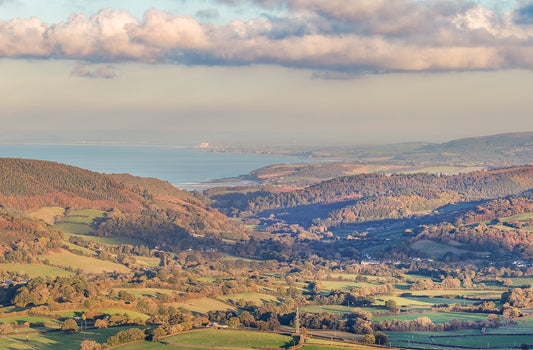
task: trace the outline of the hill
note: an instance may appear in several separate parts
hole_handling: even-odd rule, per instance
[[[439,144],[434,144],[422,146],[411,153],[399,155],[395,159],[441,162],[466,163],[466,162],[477,163],[487,166],[505,166],[529,163],[533,163],[533,132],[522,132],[520,133],[508,133],[479,137],[465,138]]]
[[[476,241],[468,240],[468,227],[461,230],[461,238],[453,238],[456,233],[455,229],[475,223],[471,217],[480,217],[476,214],[477,207],[493,200],[499,200],[506,203],[500,211],[508,216],[533,212],[533,207],[529,198],[533,185],[533,166],[521,166],[453,175],[438,175],[422,173],[412,174],[363,174],[336,178],[302,189],[288,192],[276,193],[265,188],[247,191],[221,192],[211,191],[207,192],[215,202],[215,206],[227,212],[240,217],[245,221],[263,227],[265,231],[281,237],[289,237],[300,242],[337,239],[346,240],[338,252],[354,248],[345,254],[355,255],[359,251],[383,255],[384,253],[404,255],[409,253],[409,245],[414,244],[416,240],[407,241],[414,234],[420,234],[417,240],[429,239],[446,244],[451,239],[458,245],[465,245],[462,249],[432,245],[416,244],[419,249],[432,248],[445,250],[437,256],[442,258],[447,251],[466,253],[481,247],[502,250],[499,255],[518,249],[522,257],[527,257],[532,253],[528,243],[531,234],[498,228],[498,232],[481,229],[481,233],[475,235],[477,240],[487,239],[485,244],[474,245]],[[428,225],[444,225],[448,233],[439,235],[429,234],[436,230],[442,232],[442,228],[428,230]],[[502,216],[487,216],[482,220],[495,220]],[[450,228],[446,225],[457,222],[459,226]],[[508,200],[514,196],[521,199]]]
[[[87,227],[81,233],[93,232],[105,236],[121,235],[141,238],[156,245],[163,243],[171,236],[175,245],[177,237],[184,240],[193,236],[240,237],[244,234],[243,227],[227,219],[224,215],[208,206],[188,192],[179,190],[167,182],[155,179],[140,178],[129,175],[106,175],[67,165],[46,161],[8,158],[1,158],[0,163],[0,205],[11,209],[17,222],[29,223],[33,221],[26,213],[34,216],[38,213],[52,212],[57,214],[55,219],[53,215],[46,215],[46,220],[62,220],[63,226],[57,228],[79,226]],[[28,237],[20,230],[10,230],[10,240],[16,240],[16,231],[20,239]],[[77,209],[97,209],[96,214],[89,212],[74,215]]]

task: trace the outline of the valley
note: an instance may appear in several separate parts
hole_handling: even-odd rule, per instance
[[[166,181],[123,174],[104,174],[54,162],[9,158],[0,158],[0,348],[11,349],[208,349],[369,349],[377,345],[407,349],[486,348],[516,348],[533,345],[533,167],[522,161],[532,154],[515,151],[504,165],[501,156],[478,162],[461,157],[461,164],[425,155],[439,164],[408,165],[411,160],[397,158],[397,165],[358,165],[339,163],[270,166],[250,173],[259,184],[236,187],[217,187],[200,192],[179,190]],[[419,159],[427,145],[404,146]],[[450,152],[462,142],[439,147],[439,152]],[[488,152],[506,154],[503,145]],[[290,180],[280,188],[287,175]]]

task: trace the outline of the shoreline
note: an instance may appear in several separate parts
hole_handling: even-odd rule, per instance
[[[220,187],[228,187],[249,186],[260,185],[260,182],[253,180],[247,179],[240,177],[233,177],[235,178],[230,178],[214,179],[210,181],[202,182],[180,183],[173,183],[172,185],[177,188],[181,190],[194,191],[202,191],[213,188]]]

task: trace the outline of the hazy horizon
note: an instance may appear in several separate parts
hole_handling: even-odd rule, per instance
[[[0,142],[51,142],[96,141],[159,142],[178,144],[287,144],[332,145],[383,144],[403,142],[442,142],[460,138],[532,130],[530,83],[533,79],[531,56],[533,49],[533,5],[522,1],[393,0],[389,1],[348,0],[344,1],[318,0],[215,0],[142,2],[135,0],[65,2],[60,0],[43,3],[36,0],[0,0],[0,99],[2,103]]]

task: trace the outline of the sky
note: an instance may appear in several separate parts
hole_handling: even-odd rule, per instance
[[[0,142],[38,142],[107,141],[234,144],[359,144],[415,141],[438,142],[464,137],[533,130],[531,81],[533,77],[533,1],[398,0],[107,0],[0,0]]]

